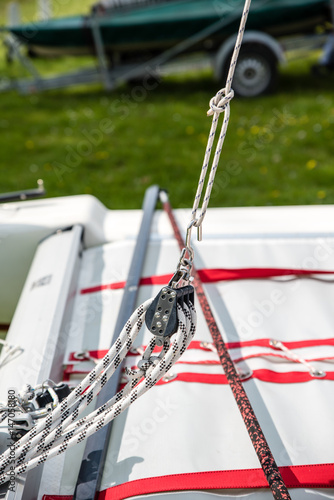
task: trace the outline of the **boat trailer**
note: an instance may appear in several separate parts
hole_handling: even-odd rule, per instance
[[[153,78],[157,80],[166,75],[189,71],[196,71],[213,67],[215,77],[218,81],[224,78],[223,69],[228,62],[236,38],[236,34],[226,39],[214,55],[209,52],[189,54],[193,48],[201,42],[209,41],[210,37],[225,27],[231,22],[238,19],[240,15],[239,9],[235,9],[228,18],[221,17],[210,25],[191,36],[162,51],[157,55],[148,58],[142,62],[122,63],[110,63],[101,34],[100,17],[97,11],[92,10],[91,21],[91,31],[96,61],[96,65],[53,76],[45,76],[40,73],[29,57],[25,54],[23,45],[16,36],[11,33],[6,34],[4,43],[7,48],[7,57],[9,61],[17,60],[30,76],[26,78],[13,79],[7,78],[0,79],[0,92],[15,90],[24,95],[50,90],[65,88],[77,85],[101,84],[108,92],[125,82],[140,81],[144,84]],[[257,44],[265,47],[272,60],[278,63],[285,62],[284,54],[281,46],[275,38],[261,31],[249,31],[245,33],[244,43]],[[15,2],[10,2],[8,28],[19,23],[20,17],[18,7]],[[40,16],[46,23],[51,13],[49,0],[40,0]],[[276,69],[271,78],[275,79]],[[250,95],[257,95],[264,90],[260,91]]]

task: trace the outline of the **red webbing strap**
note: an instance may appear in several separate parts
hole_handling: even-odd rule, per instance
[[[259,423],[244,389],[224,341],[221,335],[207,299],[199,276],[194,266],[191,271],[194,278],[193,284],[210,332],[226,376],[254,447],[267,480],[275,500],[282,500],[291,499],[288,491]],[[182,251],[184,247],[184,243],[169,201],[165,201],[163,205],[172,225],[175,237]]]
[[[277,277],[292,276],[299,277],[306,276],[311,277],[317,275],[333,275],[334,271],[318,270],[314,269],[310,270],[288,268],[290,269],[276,268],[255,268],[223,269],[201,269],[197,271],[202,283],[212,283],[220,281],[226,281],[250,279],[267,279]],[[116,282],[101,284],[81,289],[79,294],[89,294],[99,292],[106,290],[117,290],[125,287],[125,281]],[[155,285],[163,285],[173,277],[172,273],[161,275],[142,277],[139,283],[140,286]]]
[[[267,484],[261,468],[256,469],[246,469],[198,472],[194,473],[184,473],[137,479],[102,490],[97,495],[96,500],[122,500],[139,496],[140,495],[149,495],[158,493],[171,492],[231,489],[258,488],[266,488]],[[311,465],[287,466],[279,467],[287,485],[292,488],[333,488],[334,464],[309,464]],[[61,495],[47,494],[42,496],[42,500],[72,500],[72,495]]]

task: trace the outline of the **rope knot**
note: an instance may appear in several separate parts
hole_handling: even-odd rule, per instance
[[[233,98],[234,97],[234,93],[233,89],[229,89],[231,90],[226,94],[226,88],[222,88],[224,89],[219,90],[215,96],[210,100],[210,108],[207,113],[207,116],[211,116],[215,113],[221,114],[220,113],[224,112],[227,105]]]

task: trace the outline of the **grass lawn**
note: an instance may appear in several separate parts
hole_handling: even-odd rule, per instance
[[[191,206],[203,158],[210,122],[206,115],[209,100],[219,88],[209,71],[200,73],[166,78],[151,85],[124,86],[110,93],[97,86],[63,90],[28,96],[20,96],[13,92],[0,95],[0,191],[5,192],[18,189],[35,187],[37,178],[43,178],[49,196],[56,196],[92,193],[110,208],[137,208],[141,206],[144,190],[154,182],[170,191],[171,201],[175,207]],[[276,94],[254,99],[234,99],[231,104],[231,119],[211,200],[209,206],[238,206],[334,203],[334,75],[326,79],[316,79],[310,75],[310,66],[319,55],[313,55],[308,58],[290,62],[280,70],[280,81]],[[37,66],[44,71],[64,71],[79,63],[77,59],[68,58],[58,61],[40,61]],[[90,1],[63,1],[64,13],[87,12]],[[6,66],[4,50],[0,54],[0,71],[3,77],[21,73],[17,63],[10,67]],[[35,2],[22,2],[26,19],[32,19]]]
[[[51,4],[53,17],[60,17],[80,13],[86,14],[95,0],[52,0]],[[38,18],[37,5],[37,0],[14,0],[19,6],[23,22],[30,22],[35,20]],[[10,0],[0,0],[0,20],[3,22],[7,17],[7,11]]]

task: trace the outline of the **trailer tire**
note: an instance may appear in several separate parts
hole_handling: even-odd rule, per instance
[[[277,66],[278,61],[276,55],[267,47],[260,43],[245,43],[240,50],[232,85],[235,94],[244,97],[254,97],[272,92],[277,82],[278,71]],[[222,74],[224,84],[226,81],[230,60],[233,54],[231,53],[225,62]]]

